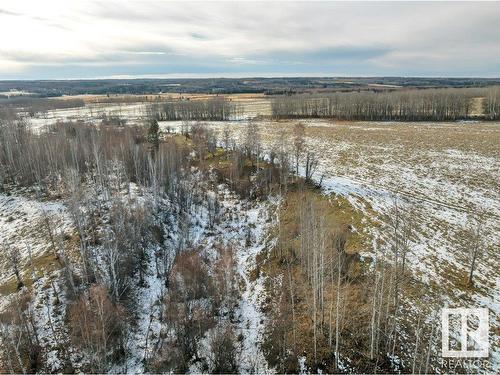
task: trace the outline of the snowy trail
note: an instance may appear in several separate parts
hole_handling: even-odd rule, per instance
[[[236,270],[242,281],[240,292],[241,294],[236,313],[238,320],[235,325],[236,335],[241,334],[243,338],[240,355],[238,360],[240,373],[272,373],[262,352],[260,345],[263,340],[265,316],[260,309],[261,302],[264,297],[264,278],[262,277],[252,280],[249,274],[256,268],[256,256],[268,246],[268,230],[275,224],[274,220],[269,220],[269,211],[276,203],[271,200],[267,202],[250,202],[241,200],[224,185],[218,185],[219,200],[224,213],[234,213],[230,215],[220,214],[224,219],[218,226],[217,234],[209,239],[209,243],[220,242],[233,246],[236,265]],[[250,244],[247,244],[247,230],[250,234]]]
[[[238,328],[240,332],[245,331],[242,352],[242,358],[241,365],[245,371],[255,373],[266,372],[266,366],[260,365],[265,362],[261,352],[258,347],[260,345],[259,338],[262,327],[262,315],[258,309],[258,302],[259,298],[258,291],[261,290],[262,285],[252,285],[248,278],[245,271],[239,273],[243,280],[244,286],[239,308],[241,322]],[[238,267],[247,268],[249,264],[253,263],[250,255],[239,256]]]
[[[262,339],[264,324],[264,317],[259,308],[260,302],[264,292],[263,277],[258,277],[255,281],[251,281],[248,276],[248,272],[255,268],[257,254],[264,249],[265,245],[263,222],[265,222],[266,212],[262,209],[257,208],[247,211],[247,217],[248,225],[256,225],[252,233],[255,237],[254,242],[251,246],[245,246],[244,238],[236,253],[237,263],[237,269],[244,282],[243,291],[239,307],[240,321],[238,329],[244,336],[241,358],[241,366],[240,371],[247,373],[269,373],[270,371],[262,352],[259,347]]]
[[[150,355],[153,348],[152,341],[152,337],[159,334],[161,327],[159,320],[162,306],[161,301],[161,297],[164,293],[164,286],[161,278],[156,277],[154,254],[151,249],[148,249],[148,261],[144,276],[145,282],[145,286],[137,289],[137,308],[136,325],[132,327],[130,334],[131,337],[129,342],[128,351],[129,356],[127,357],[124,365],[109,371],[112,373],[117,372],[130,373],[144,373],[144,359]]]

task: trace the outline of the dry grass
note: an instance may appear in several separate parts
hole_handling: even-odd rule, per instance
[[[306,200],[311,202],[331,232],[342,230],[349,231],[345,250],[354,257],[348,271],[349,282],[342,287],[342,300],[348,314],[343,317],[342,324],[344,328],[342,345],[343,353],[353,352],[352,361],[362,366],[366,359],[362,354],[366,348],[359,347],[359,340],[367,328],[369,310],[366,283],[363,270],[365,266],[357,255],[368,250],[370,246],[370,235],[364,231],[351,228],[361,228],[366,218],[362,212],[354,208],[345,198],[333,195],[327,196],[317,189],[305,186],[300,183],[291,186],[279,210],[280,232],[282,244],[270,251],[261,253],[256,260],[259,273],[266,275],[266,299],[262,307],[271,319],[268,324],[264,350],[271,365],[276,365],[278,371],[293,372],[298,370],[296,361],[292,355],[280,364],[276,357],[277,353],[273,350],[283,338],[277,333],[284,329],[288,349],[295,347],[295,355],[307,355],[309,365],[314,369],[317,364],[322,363],[323,370],[330,372],[335,370],[331,361],[332,350],[328,342],[329,310],[336,302],[337,292],[328,281],[324,289],[326,311],[324,317],[319,317],[321,329],[317,331],[317,362],[314,363],[313,355],[314,339],[311,316],[311,288],[299,263],[294,262],[288,267],[280,255],[296,249],[300,246],[299,220],[301,203]],[[289,277],[293,280],[295,300],[295,344],[292,326],[290,311],[284,301],[289,297]],[[276,316],[278,310],[284,315]],[[278,228],[273,235],[278,236]],[[331,324],[335,324],[334,318]]]
[[[24,283],[25,287],[30,288],[35,280],[42,277],[47,274],[51,274],[52,272],[61,268],[61,264],[52,253],[46,253],[34,258],[33,259],[33,267],[29,264],[21,271],[23,284]],[[0,296],[7,296],[17,291],[17,281],[13,275],[12,277],[0,285]],[[34,270],[34,273],[31,271]]]

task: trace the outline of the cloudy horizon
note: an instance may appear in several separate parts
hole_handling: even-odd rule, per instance
[[[446,77],[500,77],[500,72],[500,3],[368,2],[266,3],[246,2],[205,3],[149,1],[126,2],[56,1],[8,1],[0,1],[0,31],[3,36],[0,45],[0,79],[168,78],[193,77],[304,76],[423,76]]]

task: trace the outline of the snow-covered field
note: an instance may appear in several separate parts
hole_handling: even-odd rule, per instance
[[[103,114],[109,117],[119,117],[127,120],[128,124],[140,124],[142,120],[146,118],[151,105],[147,103],[119,104],[106,104],[92,103],[83,107],[62,109],[50,110],[45,113],[36,115],[28,120],[31,124],[32,128],[36,130],[43,130],[44,127],[52,125],[59,121],[83,121],[97,124],[101,122]]]
[[[445,123],[396,123],[358,122],[346,123],[323,120],[302,120],[306,127],[306,147],[318,157],[318,168],[314,176],[317,181],[321,180],[325,191],[346,196],[353,205],[383,224],[370,230],[373,236],[383,241],[386,235],[387,216],[396,201],[411,212],[413,231],[409,262],[418,279],[433,286],[442,297],[442,302],[457,307],[488,307],[490,312],[493,363],[500,364],[500,251],[500,151],[498,147],[500,136],[500,124],[475,122]],[[285,136],[286,144],[292,145],[292,128],[298,121],[256,121],[264,150],[269,150],[278,145]],[[471,261],[468,230],[474,226],[477,218],[483,222],[482,237],[483,244],[482,251],[474,277],[474,289],[464,287]],[[207,122],[206,126],[221,134],[228,125],[237,141],[243,142],[248,121],[235,121],[229,123]],[[180,123],[164,122],[161,127],[180,128]]]
[[[32,128],[41,131],[44,127],[52,125],[59,121],[83,121],[98,124],[101,122],[103,115],[110,117],[119,117],[126,120],[128,125],[139,125],[143,124],[150,114],[154,103],[148,102],[138,102],[136,103],[87,103],[82,107],[50,110],[44,113],[39,113],[32,117],[27,118],[31,124]],[[241,109],[241,113],[238,114],[238,119],[249,119],[263,115],[269,115],[271,111],[270,99],[263,98],[247,100],[244,96],[232,99]]]

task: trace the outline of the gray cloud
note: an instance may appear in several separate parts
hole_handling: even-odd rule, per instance
[[[23,15],[21,13],[13,12],[8,10],[2,9],[0,9],[0,15],[13,16],[19,16]]]

